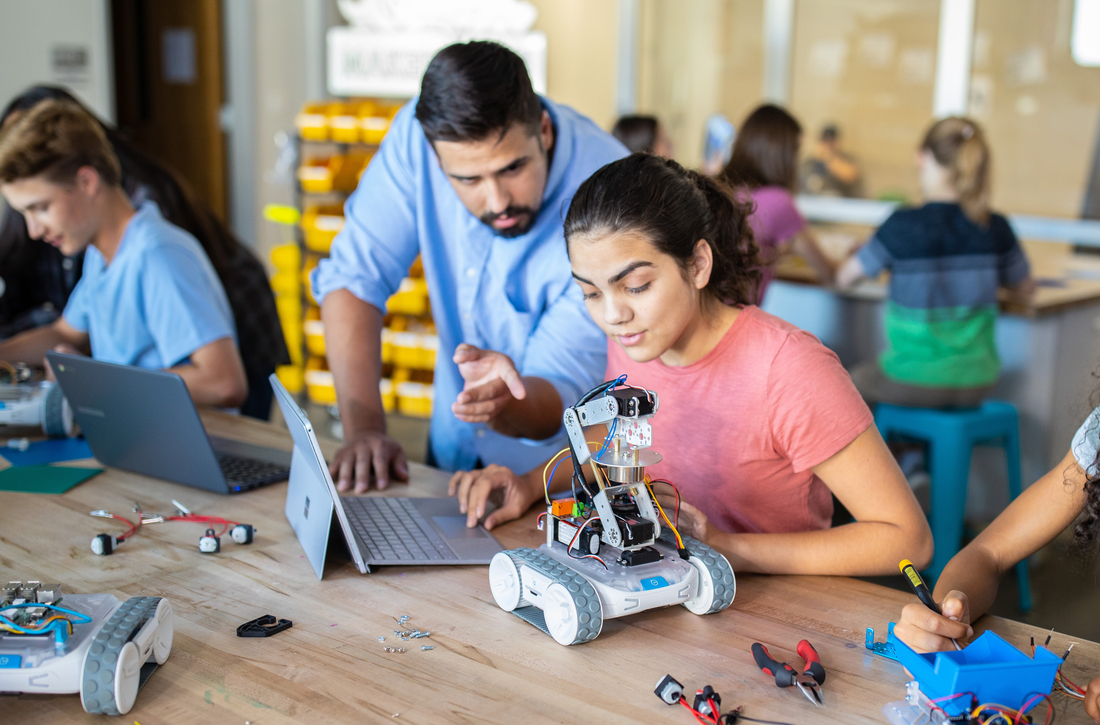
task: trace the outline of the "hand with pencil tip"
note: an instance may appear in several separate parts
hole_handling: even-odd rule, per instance
[[[903,610],[902,621],[895,625],[894,633],[918,652],[927,652],[956,649],[961,651],[960,640],[968,641],[974,634],[970,624],[969,601],[962,591],[950,591],[941,604],[935,601],[931,592],[912,563],[904,558],[899,565],[899,569],[919,600],[921,604],[909,604]]]

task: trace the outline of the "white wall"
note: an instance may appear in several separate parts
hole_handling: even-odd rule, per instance
[[[109,0],[0,0],[0,106],[6,105],[10,99],[32,85],[44,83],[66,87],[104,119],[113,122],[115,117]],[[83,51],[86,64],[68,69],[54,61],[74,57],[70,51]]]

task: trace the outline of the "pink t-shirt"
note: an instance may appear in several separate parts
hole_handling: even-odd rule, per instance
[[[772,265],[778,254],[777,247],[804,229],[807,223],[795,206],[793,198],[788,189],[777,186],[764,186],[751,190],[750,195],[756,209],[750,219],[756,242],[761,250],[761,256],[765,262],[758,294],[758,303],[762,302],[768,285],[773,277]]]
[[[628,383],[658,392],[660,408],[652,419],[654,451],[662,454],[663,461],[646,469],[653,478],[665,478],[678,487],[684,500],[700,509],[714,526],[725,532],[772,533],[827,529],[831,525],[832,493],[811,469],[843,449],[874,422],[871,414],[836,355],[811,335],[753,306],[746,306],[717,346],[699,361],[684,367],[671,367],[658,360],[634,363],[617,343],[609,339],[607,380],[627,373]]]

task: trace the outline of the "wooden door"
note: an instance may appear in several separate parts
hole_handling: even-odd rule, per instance
[[[222,20],[220,0],[116,0],[112,3],[118,124],[139,148],[183,177],[197,197],[207,203],[224,222],[226,218],[226,162],[225,139],[218,119],[223,100]]]

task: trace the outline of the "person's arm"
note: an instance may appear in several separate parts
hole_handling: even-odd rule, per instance
[[[900,559],[909,558],[921,569],[932,560],[933,542],[928,524],[903,475],[875,427],[871,425],[843,449],[812,469],[855,518],[855,522],[831,529],[793,533],[733,534],[718,531],[708,525],[705,515],[691,505],[683,503],[680,509],[681,533],[693,536],[726,555],[735,571],[781,574],[876,576],[895,572]]]
[[[828,286],[832,285],[836,271],[836,266],[830,258],[823,251],[815,235],[807,226],[792,237],[792,248],[798,254],[813,268],[821,284]]]
[[[862,263],[857,255],[853,255],[840,265],[836,273],[835,280],[836,287],[840,289],[847,289],[851,287],[859,281],[867,277],[866,272]]]
[[[195,404],[231,408],[239,407],[247,396],[248,386],[244,368],[235,341],[229,336],[207,344],[192,352],[187,363],[174,366],[168,371],[178,374],[184,381]]]
[[[385,420],[380,396],[382,311],[420,251],[416,208],[418,183],[429,183],[428,179],[417,179],[411,170],[423,165],[424,141],[409,103],[397,114],[388,134],[361,177],[358,187],[346,204],[344,226],[333,241],[329,258],[321,261],[311,276],[314,298],[321,302],[328,365],[333,374],[345,440],[329,467],[339,491],[365,492],[373,480],[381,490],[394,481],[408,480],[407,457],[399,444],[385,434]]]
[[[1001,577],[1018,562],[1039,550],[1069,526],[1080,513],[1085,503],[1085,474],[1070,451],[1059,464],[1028,488],[972,542],[950,560],[937,581],[934,596],[941,604],[943,615],[938,615],[919,603],[906,605],[894,633],[918,652],[953,650],[952,637],[961,643],[974,634],[970,624],[988,610],[994,602]]]
[[[334,377],[337,399],[344,432],[344,443],[330,464],[330,471],[340,491],[366,492],[373,477],[378,489],[386,489],[391,478],[398,481],[408,481],[408,467],[406,455],[401,446],[386,434],[386,424],[379,386],[381,375],[381,347],[382,313],[378,308],[360,299],[346,289],[338,289],[325,296],[322,307],[327,358]]]
[[[569,489],[574,470],[571,456],[566,449],[559,453],[558,460],[551,459],[537,465],[526,474],[518,475],[506,467],[491,465],[483,469],[456,472],[450,480],[448,495],[457,497],[461,512],[467,515],[467,527],[473,527],[484,517],[483,525],[489,529],[522,516],[532,505],[544,500],[547,495]],[[599,449],[607,433],[606,425],[596,425],[584,430],[589,449]],[[500,502],[498,508],[485,517],[487,503],[491,497]],[[590,490],[594,490],[594,478],[587,475],[588,471],[581,472],[590,483]],[[544,474],[551,477],[544,488]],[[547,466],[553,460],[555,465]]]
[[[83,352],[88,350],[89,337],[87,333],[75,329],[61,317],[52,323],[26,331],[0,343],[0,359],[8,362],[39,366],[43,365],[45,354],[59,346],[69,346]]]

